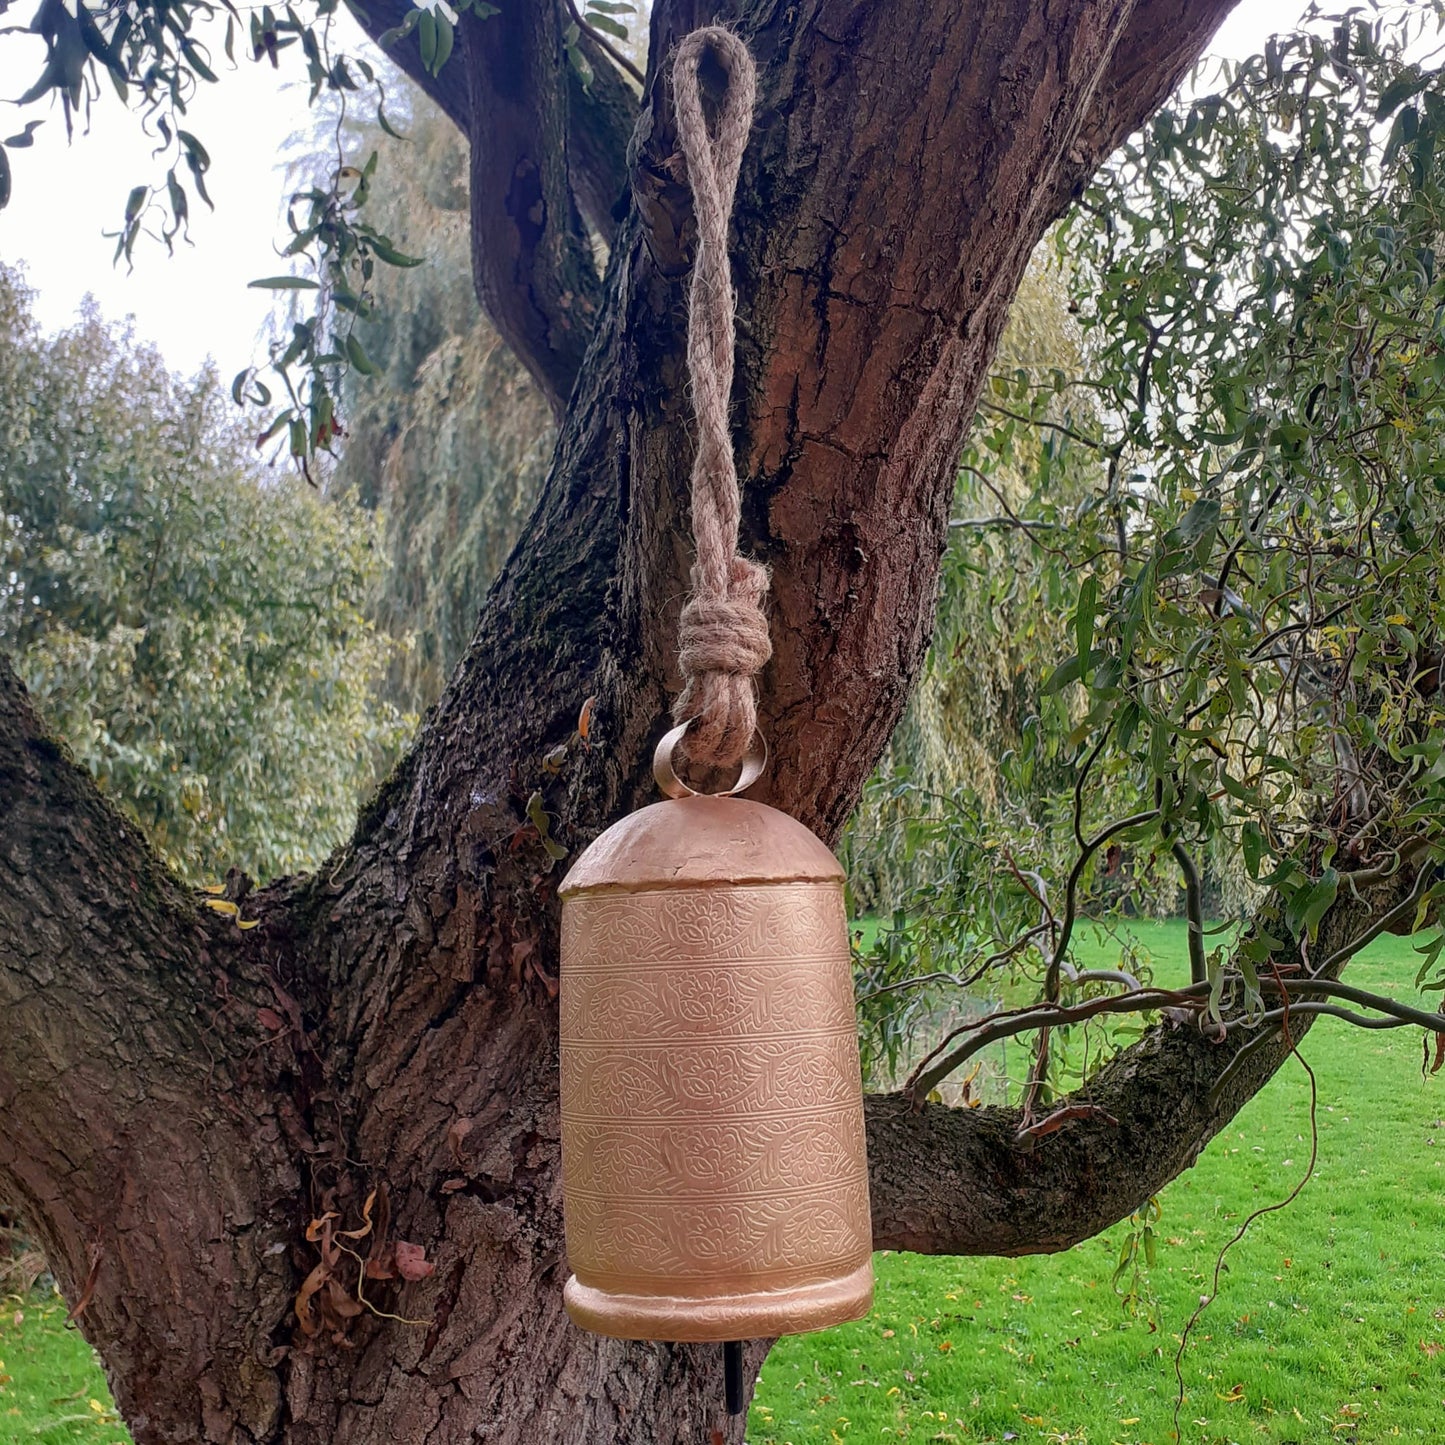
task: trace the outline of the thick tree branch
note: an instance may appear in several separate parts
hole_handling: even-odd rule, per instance
[[[563,61],[559,71],[566,75],[568,136],[567,159],[572,188],[590,224],[610,243],[619,218],[618,210],[627,188],[626,150],[638,112],[637,97],[612,62],[595,42],[583,35],[579,44],[594,73],[585,87],[580,76]],[[414,33],[383,48],[386,55],[447,115],[464,135],[471,137],[471,102],[464,58],[458,50],[435,76],[422,63],[418,39]],[[379,46],[383,35],[400,25],[414,6],[410,0],[348,0],[349,7],[366,34]]]
[[[461,49],[468,86],[473,268],[478,295],[497,330],[527,368],[559,416],[572,389],[597,316],[601,281],[573,192],[570,165],[569,87],[556,0],[539,0],[536,4],[510,5],[482,20],[470,12],[460,21]]]
[[[1135,6],[1099,81],[1091,108],[1067,156],[1054,202],[1060,215],[1083,190],[1090,177],[1111,153],[1155,112],[1189,72],[1226,16],[1234,9],[1239,0],[1141,0]]]
[[[569,133],[568,162],[572,188],[587,219],[609,245],[613,242],[628,196],[629,175],[626,152],[640,111],[637,96],[613,63],[589,37],[583,36],[579,43],[593,70],[591,82],[584,86],[581,77],[569,67],[567,72]]]
[[[70,1300],[88,1300],[79,1327],[103,1348],[118,1401],[140,1442],[184,1439],[267,1439],[281,1412],[280,1380],[257,1343],[284,1322],[291,1285],[288,1250],[295,1222],[297,1171],[283,1129],[258,1006],[276,1001],[254,967],[241,965],[245,935],[213,913],[205,920],[130,824],[121,818],[41,727],[11,666],[0,656],[0,1088],[0,1198],[21,1210]]]
[[[1194,1025],[1165,1021],[1115,1057],[1061,1105],[1087,1105],[1069,1125],[1025,1148],[1018,1141],[1021,1113],[1015,1108],[954,1109],[930,1104],[917,1111],[906,1094],[867,1099],[875,1246],[929,1253],[1016,1255],[1064,1250],[1125,1218],[1195,1161],[1205,1146],[1291,1055],[1275,1024],[1232,1033],[1217,1043]],[[1408,868],[1341,899],[1323,920],[1315,951],[1327,955],[1363,935],[1373,919],[1386,914],[1412,892],[1416,871]],[[1308,1030],[1315,1015],[1294,1012],[1290,1032],[1297,1043]],[[1282,921],[1270,915],[1263,920],[1275,936],[1288,936]],[[1294,954],[1278,962],[1304,968]],[[1299,993],[1308,992],[1308,980],[1297,976]]]

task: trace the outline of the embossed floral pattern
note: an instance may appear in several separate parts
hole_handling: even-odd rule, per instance
[[[578,894],[564,904],[561,989],[564,1183],[568,1252],[578,1282],[622,1294],[711,1297],[814,1287],[866,1269],[871,1249],[860,1079],[842,889],[834,883],[790,883]],[[809,1327],[810,1313],[800,1293],[796,1328]]]

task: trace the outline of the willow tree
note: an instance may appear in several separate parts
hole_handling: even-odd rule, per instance
[[[407,255],[424,259],[419,267],[381,267],[374,279],[375,301],[354,331],[372,365],[369,375],[352,368],[339,377],[337,405],[345,419],[346,441],[327,485],[382,513],[388,564],[375,595],[373,614],[381,627],[402,642],[389,671],[387,691],[393,702],[419,714],[436,701],[470,637],[481,601],[505,561],[536,499],[555,435],[547,404],[479,308],[471,277],[466,142],[449,120],[418,93],[393,101],[387,121],[406,134],[405,144],[389,140],[371,115],[348,114],[343,146],[350,153],[379,156],[365,213]],[[335,116],[322,115],[314,139],[318,154],[307,162],[324,184],[334,164]]]
[[[899,717],[928,642],[959,453],[1012,297],[1035,244],[1113,150],[1155,111],[1199,54],[1232,0],[895,0],[889,3],[658,0],[640,94],[555,1],[465,7],[458,24],[409,18],[399,0],[370,0],[357,14],[469,141],[472,263],[480,299],[555,411],[559,438],[539,501],[417,743],[322,870],[238,898],[240,913],[200,907],[45,733],[11,671],[0,682],[0,1185],[33,1224],[141,1442],[684,1442],[740,1430],[721,1421],[719,1355],[706,1349],[606,1341],[572,1330],[563,1314],[556,1043],[557,860],[652,794],[647,758],[673,690],[675,620],[687,577],[685,494],[692,445],[683,374],[682,298],[692,238],[689,193],[679,174],[665,63],[680,34],[715,18],[736,26],[760,62],[760,106],[739,189],[733,249],[740,343],[733,407],[747,549],[771,566],[773,656],[760,689],[772,764],[758,794],[835,839]],[[1071,1126],[1038,1135],[1015,1110],[949,1110],[903,1097],[872,1098],[867,1116],[877,1245],[957,1254],[1056,1251],[1126,1215],[1182,1168],[1289,1052],[1269,1029],[1225,1043],[1164,1020],[1106,1067]],[[38,88],[83,107],[98,65],[160,115],[174,166],[155,196],[177,225],[209,162],[174,110],[208,69],[187,4],[90,11],[44,0],[36,24],[50,50]],[[294,45],[319,85],[359,86],[358,72],[318,46],[319,19],[260,10],[249,40],[261,57]],[[1321,936],[1357,935],[1362,915],[1389,918],[1414,877],[1370,857]],[[312,391],[284,421],[300,454],[335,430],[330,397]],[[324,196],[297,247],[338,234]],[[137,188],[120,247],[136,243],[152,194]],[[353,229],[350,256],[384,256],[385,240]],[[328,355],[326,338],[300,333],[293,361]]]

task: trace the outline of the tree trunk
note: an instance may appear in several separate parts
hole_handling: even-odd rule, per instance
[[[681,354],[690,202],[678,182],[667,90],[654,64],[633,143],[630,205],[616,224],[585,358],[572,336],[533,369],[568,406],[540,505],[484,610],[474,641],[412,752],[363,813],[353,842],[315,876],[232,896],[236,917],[188,898],[43,733],[8,669],[0,685],[0,1190],[26,1209],[140,1444],[347,1445],[386,1441],[661,1445],[742,1436],[723,1415],[720,1350],[596,1339],[566,1321],[558,1159],[556,868],[537,829],[535,794],[568,855],[651,793],[645,763],[673,688],[674,629],[687,578],[686,480],[691,453]],[[834,840],[901,711],[929,637],[958,449],[1019,276],[1038,237],[1109,150],[1156,106],[1204,44],[1231,0],[979,0],[962,13],[938,0],[752,0],[728,11],[760,61],[760,108],[738,195],[734,257],[740,335],[735,417],[748,549],[771,565],[774,656],[761,685],[772,766],[756,793]],[[1107,1081],[1131,1146],[1091,1148],[1090,1124],[1022,1150],[1005,1111],[908,1111],[894,1099],[869,1104],[877,1242],[918,1249],[1013,1253],[1061,1248],[1121,1217],[1186,1164],[1283,1056],[1266,1049],[1217,1106],[1200,1090],[1232,1054],[1163,1027],[1113,1066]],[[575,207],[524,237],[502,196],[473,198],[528,291],[512,328],[521,347],[593,305],[593,292],[533,285],[534,242],[577,264]],[[448,113],[482,142],[487,79],[506,72],[468,21],[458,57],[470,83],[446,82]],[[654,7],[653,57],[718,8],[678,0]],[[580,147],[564,167],[537,165],[544,197],[575,167],[592,173],[589,213],[608,189]],[[509,154],[526,159],[537,138],[517,106],[505,111]],[[571,122],[552,96],[539,132],[564,147]],[[587,742],[576,738],[579,709],[594,698]],[[503,288],[493,251],[477,274]]]

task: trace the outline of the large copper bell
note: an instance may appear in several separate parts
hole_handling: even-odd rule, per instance
[[[734,796],[758,777],[763,757],[751,753],[730,795],[695,795],[676,778],[669,762],[678,727],[658,747],[655,770],[669,800],[643,808],[606,830],[579,858],[562,886],[561,1003],[562,1137],[566,1243],[573,1274],[565,1286],[565,1305],[576,1324],[609,1336],[677,1341],[730,1341],[820,1329],[867,1313],[872,1297],[870,1220],[859,1062],[841,869],[827,848],[799,822],[770,807]]]

